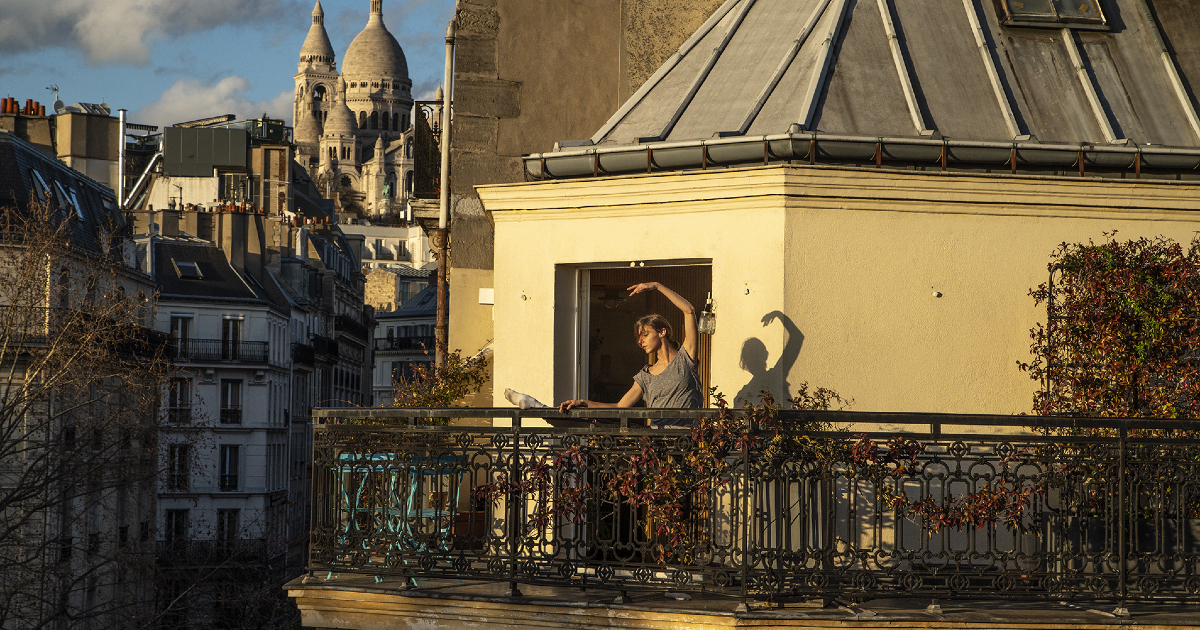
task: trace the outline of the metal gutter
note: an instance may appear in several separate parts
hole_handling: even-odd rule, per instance
[[[620,123],[670,71],[674,69],[682,58],[687,54],[737,5],[740,0],[728,0],[725,4],[721,7],[676,51],[668,59],[621,107],[591,138],[593,143],[598,143]]]
[[[899,42],[892,18],[889,0],[877,0],[895,67],[914,126],[920,135],[925,135],[929,132],[919,108],[904,54]]]
[[[1094,116],[1101,129],[1106,141],[1111,144],[1118,141],[1097,94],[1093,83],[1081,58],[1072,30],[1068,28],[1062,28],[1062,32],[1064,44],[1074,67],[1078,78],[1088,100]]]
[[[824,58],[820,70],[813,73],[803,102],[800,109],[801,115],[799,121],[801,128],[810,129],[819,95],[823,90],[833,59],[833,51],[836,46],[841,26],[845,20],[845,16],[848,0],[839,0],[836,17],[830,29],[824,42]]]
[[[973,0],[962,0],[975,40],[994,92],[998,104],[1004,117],[1011,138],[1015,139],[1022,135],[993,61],[991,49],[987,45],[986,37],[981,25],[978,14],[975,9]]]
[[[769,82],[760,93],[755,103],[747,114],[738,130],[738,135],[744,135],[758,115],[784,75],[788,70],[819,20],[823,17],[831,0],[822,0],[821,5],[816,9],[802,28],[793,45],[785,55]]]
[[[905,137],[897,138],[860,136],[807,132],[595,147],[527,155],[523,159],[527,172],[535,179],[559,179],[666,170],[700,169],[712,165],[765,164],[771,161],[846,162],[895,161],[940,164],[944,170],[950,164],[989,164],[998,167],[1019,165],[1065,169],[1078,165],[1081,155],[1085,166],[1109,169],[1137,169],[1200,170],[1200,148],[1143,147],[1096,144],[1050,144],[1034,142],[972,141]]]
[[[1155,44],[1159,51],[1159,55],[1177,98],[1182,106],[1194,133],[1200,139],[1200,121],[1195,108],[1184,87],[1173,59],[1159,29],[1157,21],[1145,0],[1138,0],[1139,9],[1147,23],[1147,27],[1151,34]]]

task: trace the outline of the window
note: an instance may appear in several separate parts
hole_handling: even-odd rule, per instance
[[[170,333],[176,358],[187,358],[189,354],[190,324],[192,318],[189,316],[173,316],[171,318],[171,324]]]
[[[189,471],[190,445],[184,444],[174,444],[169,446],[167,466],[167,489],[171,491],[187,491],[190,486]]]
[[[365,129],[366,124],[367,120],[367,115],[365,111],[359,111],[359,119],[358,123],[359,129]]]
[[[168,396],[168,417],[171,422],[185,423],[191,420],[191,382],[189,378],[175,378],[171,381]]]
[[[370,128],[373,130],[378,129],[379,117],[379,112],[372,112],[370,116]]]
[[[400,131],[400,113],[394,113],[392,117],[392,131]]]
[[[222,541],[231,541],[238,539],[238,530],[239,510],[235,509],[219,509],[217,512],[217,540]]]
[[[699,308],[703,306],[712,287],[711,266],[705,265],[669,266],[655,267],[648,266],[637,268],[581,269],[580,305],[576,340],[571,345],[578,347],[576,387],[580,397],[596,400],[618,400],[630,387],[630,377],[652,360],[638,349],[630,332],[630,324],[644,313],[661,313],[671,324],[674,331],[682,331],[684,315],[659,292],[645,293],[630,297],[625,288],[642,282],[657,280],[674,290]],[[711,335],[699,335],[696,359],[703,392],[708,392]],[[788,364],[773,372],[787,374],[792,367]],[[755,394],[763,388],[756,385]]]
[[[188,536],[188,521],[189,511],[186,509],[174,509],[170,510],[166,510],[166,529],[164,533],[166,542],[171,543],[177,543],[187,540]]]
[[[221,397],[220,420],[220,424],[241,424],[242,420],[242,380],[235,380],[223,379],[221,382]]]
[[[237,491],[239,488],[239,479],[238,475],[239,465],[239,446],[235,445],[221,445],[219,453],[220,457],[219,462],[219,489],[222,491]]]
[[[30,170],[34,177],[35,190],[38,196],[43,203],[49,203],[51,192],[45,181],[38,171],[34,170]]]
[[[409,194],[413,193],[414,177],[414,172],[410,170],[406,172],[405,177],[405,191]]]
[[[1056,28],[1104,28],[1107,22],[1100,5],[1100,0],[1003,0],[1003,3],[997,3],[1002,9],[1001,19],[1006,25],[1027,26],[1042,26]]]
[[[237,319],[227,318],[222,321],[222,359],[235,361],[239,359],[240,343],[240,336],[241,320]]]
[[[220,176],[220,183],[219,196],[220,200],[239,201],[244,200],[249,198],[249,176],[244,173],[222,173]]]

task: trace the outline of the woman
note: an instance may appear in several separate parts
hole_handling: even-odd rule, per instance
[[[684,318],[684,339],[682,344],[676,340],[670,324],[661,315],[653,314],[642,317],[635,324],[636,343],[647,353],[655,353],[655,364],[645,366],[635,375],[632,387],[617,403],[606,403],[579,399],[562,402],[558,407],[560,412],[582,407],[597,408],[629,408],[643,398],[648,408],[700,408],[703,403],[700,379],[697,370],[698,333],[695,309],[689,301],[658,282],[648,282],[629,287],[630,296],[657,289],[683,312]]]

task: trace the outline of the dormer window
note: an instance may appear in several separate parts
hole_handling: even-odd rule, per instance
[[[1058,28],[1107,29],[1106,19],[1100,5],[1101,0],[995,0],[1000,14],[1001,22],[1007,26],[1021,26]]]
[[[188,261],[179,261],[171,259],[179,277],[185,279],[202,279],[203,277],[196,263]]]

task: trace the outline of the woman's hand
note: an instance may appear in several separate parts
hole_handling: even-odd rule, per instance
[[[587,408],[587,400],[581,399],[576,399],[574,400],[568,400],[561,403],[558,407],[559,413],[565,413],[570,410],[576,408]]]
[[[651,291],[659,289],[659,283],[655,282],[647,282],[632,286],[627,288],[631,296],[644,292]]]

